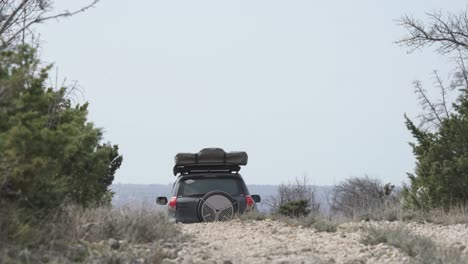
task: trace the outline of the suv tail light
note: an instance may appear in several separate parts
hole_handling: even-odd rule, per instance
[[[250,210],[253,209],[254,205],[254,202],[251,196],[249,195],[245,195],[246,201],[246,210]]]
[[[176,209],[177,199],[176,197],[172,197],[169,202],[168,205],[168,206],[171,211],[175,211]]]

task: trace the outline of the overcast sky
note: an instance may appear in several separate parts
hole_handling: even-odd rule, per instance
[[[175,179],[172,175],[173,157],[177,152],[195,152],[205,147],[221,147],[228,151],[245,150],[249,155],[249,164],[241,171],[248,184],[276,184],[307,175],[313,184],[331,185],[351,176],[369,175],[398,184],[406,180],[406,173],[414,169],[414,159],[408,142],[412,140],[404,125],[404,112],[414,118],[419,110],[411,83],[415,79],[420,79],[430,87],[432,69],[439,69],[446,78],[450,69],[447,58],[437,57],[431,49],[408,54],[406,49],[393,43],[406,33],[395,21],[405,13],[424,18],[424,13],[436,9],[455,11],[466,8],[466,0],[320,1],[256,1],[144,1],[102,0],[94,9],[69,19],[49,23],[39,28],[43,41],[42,52],[45,61],[56,63],[60,77],[78,81],[83,94],[80,98],[90,102],[90,120],[105,130],[105,140],[119,145],[125,160],[114,181],[124,183],[169,183]],[[56,3],[57,11],[87,3],[81,1]]]

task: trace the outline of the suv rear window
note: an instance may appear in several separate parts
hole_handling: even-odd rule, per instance
[[[187,179],[180,182],[178,193],[178,196],[192,196],[203,195],[211,191],[216,191],[214,190],[223,191],[237,197],[239,194],[243,193],[242,186],[240,179],[236,178],[190,178],[192,179]]]

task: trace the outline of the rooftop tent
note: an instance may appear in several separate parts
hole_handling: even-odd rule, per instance
[[[225,158],[225,162],[228,163],[242,165],[247,165],[248,160],[248,156],[246,152],[227,152]]]
[[[197,164],[197,154],[191,153],[177,153],[175,157],[175,164],[176,166],[181,165]]]
[[[206,148],[197,153],[197,160],[199,164],[204,164],[211,163],[209,164],[218,163],[225,163],[226,152],[222,149],[218,148]]]
[[[193,171],[200,171],[225,170],[236,171],[240,170],[240,166],[246,165],[248,160],[248,156],[246,152],[226,152],[220,148],[206,148],[196,153],[180,153],[176,154],[175,159],[174,175],[177,175],[177,173],[185,173]]]

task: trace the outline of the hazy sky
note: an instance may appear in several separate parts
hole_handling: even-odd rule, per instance
[[[439,69],[446,78],[450,68],[446,58],[437,57],[431,49],[408,55],[405,49],[393,43],[406,32],[394,21],[405,13],[424,18],[424,13],[436,9],[455,11],[466,8],[466,0],[320,1],[271,1],[143,1],[103,0],[93,9],[75,17],[41,26],[43,58],[57,66],[60,77],[78,81],[85,100],[90,102],[90,120],[105,130],[105,140],[119,145],[125,160],[114,181],[125,183],[169,183],[175,179],[172,175],[173,157],[177,152],[195,152],[204,147],[222,147],[228,150],[246,150],[249,155],[249,164],[241,171],[248,184],[276,184],[307,174],[313,184],[329,185],[351,176],[371,175],[398,184],[406,180],[406,173],[414,168],[414,158],[407,142],[412,140],[404,125],[403,113],[415,117],[419,110],[411,83],[415,79],[422,79],[430,89],[432,69]],[[58,11],[71,6],[68,0],[56,4]],[[81,0],[72,2],[75,7],[87,2]]]

